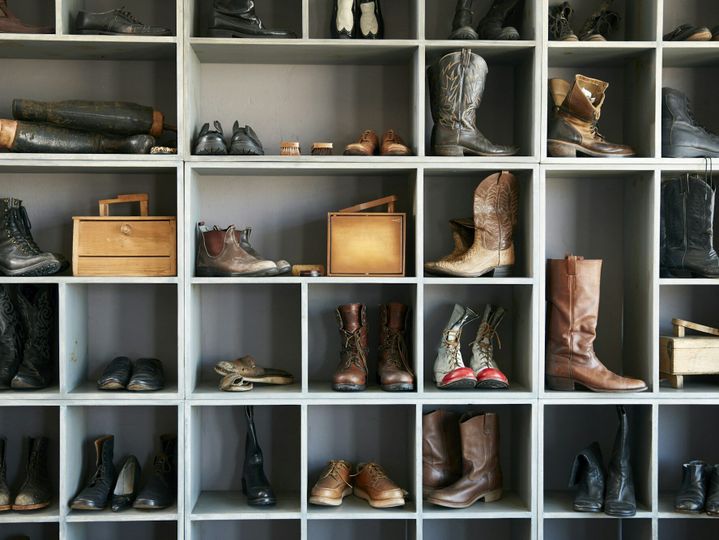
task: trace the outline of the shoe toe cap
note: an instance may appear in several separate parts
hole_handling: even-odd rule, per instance
[[[609,500],[605,502],[605,513],[609,515],[620,516],[632,516],[636,514],[636,505],[633,503],[625,501],[617,501],[619,500],[609,501]]]

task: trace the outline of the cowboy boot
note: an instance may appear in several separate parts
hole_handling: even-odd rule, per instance
[[[50,286],[37,286],[29,285],[19,285],[17,292],[17,303],[25,327],[24,336],[23,358],[17,372],[11,382],[11,387],[15,389],[40,389],[48,387],[52,378],[50,336],[52,332],[54,322]]]
[[[235,229],[236,238],[241,248],[245,250],[250,255],[259,260],[265,260],[252,246],[250,243],[250,237],[252,230],[251,226],[240,230]],[[280,275],[285,274],[291,270],[291,266],[289,262],[285,260],[273,261],[277,268],[277,274]]]
[[[474,241],[470,249],[461,255],[451,259],[425,263],[425,271],[434,274],[443,274],[461,277],[478,277],[493,271],[494,277],[507,276],[515,261],[514,248],[512,236],[517,223],[518,209],[518,187],[516,178],[509,172],[504,171],[489,176],[482,181],[474,191]]]
[[[214,8],[212,14],[212,21],[208,33],[209,37],[257,38],[297,38],[296,34],[288,31],[266,28],[255,13],[255,0],[214,0]]]
[[[3,512],[11,510],[12,506],[10,499],[10,492],[6,477],[6,471],[7,467],[5,458],[6,440],[5,438],[0,438],[0,512]]]
[[[436,384],[439,389],[459,389],[474,388],[476,384],[476,376],[471,368],[464,365],[461,352],[461,334],[464,326],[478,318],[477,314],[469,308],[455,304],[452,314],[443,332],[442,340],[438,348],[438,353],[433,366],[434,378]]]
[[[278,268],[274,262],[257,258],[246,251],[240,244],[241,236],[233,224],[223,231],[217,227],[209,228],[203,222],[199,222],[197,228],[198,234],[196,252],[196,275],[206,277],[273,276],[278,274]]]
[[[608,142],[598,130],[598,125],[608,83],[577,74],[572,84],[561,79],[550,79],[549,84],[550,91],[555,106],[549,120],[548,137],[548,154],[554,157],[576,157],[578,152],[593,157],[630,157],[636,154],[630,146]]]
[[[458,218],[449,220],[449,224],[452,234],[454,245],[453,252],[438,260],[443,261],[450,261],[459,257],[468,251],[471,247],[474,241],[475,229],[473,218]]]
[[[630,459],[629,428],[627,414],[624,406],[619,405],[616,408],[620,424],[617,431],[612,455],[608,466],[604,510],[607,515],[618,517],[633,517],[636,513],[636,505],[633,474]]]
[[[600,445],[594,441],[590,446],[584,449],[575,456],[570,476],[570,487],[577,487],[577,492],[574,498],[573,509],[579,512],[601,512],[603,508],[605,488],[605,481],[606,473],[604,468]]]
[[[8,285],[0,284],[0,390],[11,388],[11,382],[16,373],[22,358],[22,353],[23,339],[21,322],[19,313],[9,294],[10,288]]]
[[[578,39],[571,27],[569,20],[573,14],[573,10],[568,1],[561,4],[549,7],[549,36],[550,40],[567,41],[577,41]]]
[[[94,442],[96,454],[96,467],[87,484],[75,498],[70,502],[70,507],[75,510],[101,510],[106,508],[108,501],[115,479],[115,471],[113,462],[114,442],[114,438],[111,434],[97,439]]]
[[[164,434],[160,436],[161,450],[154,458],[154,469],[153,474],[134,500],[132,508],[146,510],[157,510],[167,508],[171,506],[176,497],[177,487],[177,436],[170,434]]]
[[[511,156],[519,151],[518,147],[497,145],[488,140],[477,127],[477,110],[480,105],[484,91],[489,68],[483,58],[473,53],[468,48],[461,51],[446,54],[426,70],[428,74],[431,110],[434,123],[431,141],[434,154],[441,156],[459,156],[468,155],[491,156]]]
[[[423,495],[425,499],[432,491],[446,487],[452,484],[460,478],[462,473],[461,442],[459,428],[460,415],[451,411],[438,409],[423,415],[423,478]]]
[[[499,368],[494,358],[494,338],[499,343],[497,328],[503,319],[505,312],[503,308],[486,305],[484,313],[475,340],[472,344],[472,356],[470,365],[475,374],[477,381],[476,388],[483,389],[508,389],[509,385],[507,377]]]
[[[711,468],[705,462],[698,460],[693,460],[682,465],[682,484],[680,490],[675,499],[674,507],[677,512],[686,513],[698,513],[704,511]]]
[[[607,369],[596,356],[593,346],[595,340],[600,296],[601,260],[585,260],[581,257],[569,255],[564,260],[549,260],[548,268],[549,284],[548,298],[549,304],[548,340],[546,359],[546,386],[552,390],[574,390],[577,384],[598,392],[632,392],[645,391],[647,387],[644,381],[620,376]]]
[[[448,487],[433,491],[427,498],[428,503],[450,508],[467,508],[482,498],[486,503],[497,501],[502,498],[502,475],[499,456],[499,425],[498,416],[494,413],[482,413],[474,415],[466,412],[462,417],[459,425],[461,438],[462,460],[462,477]]]
[[[367,366],[367,356],[369,352],[367,337],[366,306],[360,304],[348,304],[337,307],[336,315],[339,326],[342,345],[340,356],[340,362],[333,376],[332,388],[336,391],[362,391],[366,390]]]
[[[7,4],[7,0],[0,0],[0,33],[16,33],[43,34],[54,33],[54,26],[49,26],[43,27],[28,25],[24,23],[10,11]]]
[[[675,89],[664,87],[662,91],[662,157],[674,158],[719,157],[719,135],[710,132],[695,119],[690,101],[685,94]]]
[[[519,32],[513,26],[504,26],[507,19],[516,6],[518,0],[494,0],[488,13],[480,21],[477,27],[477,31],[480,39],[487,40],[516,40],[520,38]]]
[[[661,183],[661,213],[665,227],[665,248],[661,254],[661,265],[667,277],[701,277],[710,278],[719,277],[719,257],[713,246],[714,209],[716,192],[712,179],[705,180],[701,175],[686,174]]]
[[[579,34],[579,39],[583,41],[605,41],[614,28],[617,26],[621,19],[620,15],[617,12],[609,10],[609,6],[612,4],[613,0],[607,0],[602,2],[601,6],[588,17]]]
[[[47,507],[50,503],[52,496],[52,492],[50,484],[50,476],[48,470],[48,458],[47,454],[48,440],[45,436],[35,438],[29,438],[28,445],[28,454],[26,474],[26,478],[15,498],[12,509],[18,511],[38,510]]]
[[[475,40],[479,37],[472,25],[472,18],[473,14],[472,7],[472,0],[457,0],[452,26],[452,31],[448,39],[463,40]]]
[[[274,506],[276,503],[276,497],[264,472],[264,463],[263,454],[258,441],[254,421],[254,406],[245,406],[245,412],[247,423],[247,432],[245,444],[245,457],[243,466],[242,481],[242,490],[248,500],[248,505],[253,506]]]
[[[380,387],[386,391],[414,391],[414,375],[410,366],[410,361],[405,339],[407,324],[408,307],[399,303],[392,303],[380,306],[380,320],[381,324],[378,360],[378,376]]]

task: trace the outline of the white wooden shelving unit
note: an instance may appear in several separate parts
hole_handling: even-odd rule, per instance
[[[696,457],[719,463],[719,435],[709,427],[719,405],[719,388],[714,381],[689,381],[682,392],[659,383],[658,339],[675,315],[718,325],[716,281],[659,279],[659,197],[661,180],[684,171],[703,171],[704,161],[661,159],[661,86],[677,86],[689,94],[702,121],[719,133],[713,87],[719,66],[719,43],[662,43],[662,35],[682,22],[719,25],[719,6],[711,0],[615,0],[623,21],[615,41],[604,43],[559,43],[547,41],[547,0],[525,0],[520,42],[446,41],[454,7],[453,0],[384,0],[387,39],[381,42],[329,40],[330,0],[260,0],[256,8],[267,25],[293,29],[299,40],[233,40],[202,37],[212,0],[125,0],[124,4],[144,21],[171,26],[178,37],[145,38],[72,35],[76,10],[117,8],[115,0],[11,0],[11,7],[29,22],[56,23],[56,35],[0,35],[0,117],[9,118],[11,99],[113,99],[152,104],[180,128],[178,156],[0,155],[0,194],[25,200],[39,245],[71,255],[71,215],[94,215],[97,199],[123,192],[149,191],[152,213],[178,216],[178,276],[174,278],[0,278],[0,283],[50,283],[58,288],[57,383],[40,393],[0,392],[0,431],[8,440],[8,478],[13,486],[21,480],[21,437],[43,433],[51,437],[51,469],[56,497],[50,508],[37,514],[0,513],[0,540],[20,532],[39,539],[189,539],[230,538],[322,540],[363,538],[428,540],[490,538],[513,540],[716,538],[719,523],[703,516],[689,518],[672,512],[671,496],[679,484],[681,462]],[[267,256],[305,263],[325,261],[326,212],[391,193],[400,195],[400,209],[408,214],[407,277],[390,279],[293,278],[217,279],[194,277],[195,222],[252,225],[254,244]],[[608,367],[645,378],[650,391],[634,395],[550,392],[544,389],[545,259],[562,257],[568,251],[604,260],[597,351]],[[500,502],[454,511],[423,504],[421,497],[421,414],[438,407],[497,411],[501,419],[501,450],[506,495]],[[339,350],[333,308],[354,300],[368,304],[372,348],[376,346],[378,303],[400,299],[414,308],[410,342],[418,379],[417,393],[391,394],[374,387],[354,395],[333,393],[328,384]],[[519,177],[521,207],[514,278],[455,279],[424,276],[422,265],[450,249],[446,219],[471,213],[471,191],[484,176],[505,168]],[[177,432],[180,448],[177,505],[162,513],[75,513],[66,506],[91,468],[90,441],[100,434],[115,433],[117,459],[131,451],[149,466],[161,432]],[[434,158],[428,149],[432,123],[424,71],[439,55],[466,46],[487,59],[490,73],[478,123],[493,141],[519,144],[520,155],[509,158]],[[491,301],[509,309],[500,331],[499,361],[513,383],[510,392],[438,392],[431,380],[431,367],[442,327],[455,301],[476,307]],[[547,78],[579,72],[611,82],[600,126],[609,139],[634,144],[640,157],[628,159],[549,158],[546,154]],[[608,456],[616,429],[615,403],[630,408],[638,508],[637,517],[623,520],[572,512],[567,480],[573,454],[596,438]],[[308,506],[308,491],[329,458],[376,459],[411,493],[406,508],[378,511],[351,497],[337,510]],[[336,155],[366,127],[379,131],[395,127],[416,152],[413,158],[277,157],[280,140],[298,138],[306,154],[314,141],[333,140]],[[151,395],[99,393],[92,384],[106,362],[119,355],[161,357],[167,369],[168,389]],[[244,442],[243,404],[257,404],[256,418],[268,474],[281,502],[270,510],[249,508],[239,490]],[[295,373],[297,384],[236,395],[218,392],[213,363],[245,354]],[[191,143],[201,124],[219,119],[229,133],[234,119],[256,128],[269,154],[259,158],[191,156]],[[599,1],[574,0],[576,29]],[[475,1],[475,20],[489,8],[490,0]]]

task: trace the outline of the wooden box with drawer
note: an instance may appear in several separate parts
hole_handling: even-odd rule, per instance
[[[148,216],[148,198],[146,194],[121,195],[114,199],[100,200],[100,217],[73,217],[73,274],[77,276],[135,276],[150,277],[175,276],[177,272],[177,250],[176,217]],[[113,204],[139,202],[141,210],[139,217],[121,216],[109,216],[109,206]]]

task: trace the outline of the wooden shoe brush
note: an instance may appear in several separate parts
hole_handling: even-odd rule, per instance
[[[281,147],[280,156],[300,156],[301,154],[300,147],[300,143],[296,141],[281,141]]]
[[[315,156],[328,156],[333,154],[333,143],[329,142],[317,142],[312,145],[312,149],[311,154]]]

